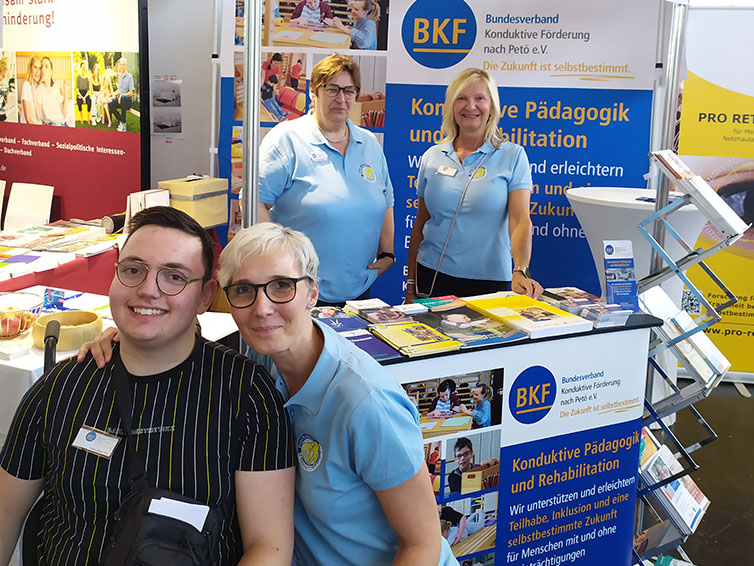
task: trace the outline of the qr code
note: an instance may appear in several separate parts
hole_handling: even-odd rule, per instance
[[[681,303],[681,308],[691,315],[697,315],[701,314],[701,303],[697,297],[688,289],[683,289]]]

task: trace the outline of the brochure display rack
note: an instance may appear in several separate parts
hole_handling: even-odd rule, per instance
[[[473,564],[528,565],[537,562],[629,566],[631,558],[645,384],[647,347],[651,327],[660,324],[655,317],[641,314],[632,316],[626,326],[602,328],[585,333],[527,340],[425,357],[382,363],[418,404],[425,436],[425,455],[440,509],[443,531],[459,561],[471,560]],[[447,378],[457,385],[447,403],[462,402],[470,414],[468,426],[456,427],[454,421],[466,415],[458,409],[449,416],[430,411],[430,407],[440,405],[424,398]],[[478,423],[477,416],[490,407],[490,420]],[[475,374],[479,381],[469,380]]]
[[[648,241],[663,265],[638,282],[639,298],[643,310],[661,319],[664,323],[654,331],[655,338],[650,345],[649,356],[650,363],[670,386],[672,393],[664,399],[647,402],[644,420],[646,425],[653,423],[662,428],[667,438],[679,451],[674,455],[666,444],[660,444],[647,427],[643,429],[639,472],[644,487],[638,492],[642,503],[638,508],[633,556],[635,564],[673,548],[686,560],[681,544],[694,531],[710,503],[688,474],[698,467],[689,454],[715,439],[716,435],[692,404],[710,394],[732,365],[702,331],[721,320],[719,312],[738,301],[734,295],[703,261],[738,240],[748,227],[711,187],[700,177],[696,175],[669,149],[650,153],[651,159],[683,195],[664,206],[639,224],[639,230]],[[718,233],[718,242],[710,247],[693,249],[673,227],[669,219],[671,214],[692,203]],[[683,409],[689,409],[709,436],[685,447],[660,420]],[[695,319],[675,304],[659,285],[664,282],[677,276],[704,308],[704,312]],[[686,276],[685,269],[698,264],[721,290],[726,300],[715,308]],[[670,351],[685,369],[692,382],[681,388],[677,387],[653,357],[665,350]],[[686,252],[681,258],[673,258],[659,242],[664,240],[663,234],[669,235]],[[655,517],[656,524],[644,530],[644,520],[647,515]],[[681,455],[689,466],[683,468],[676,457]]]

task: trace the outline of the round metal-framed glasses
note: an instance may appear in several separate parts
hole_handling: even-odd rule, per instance
[[[164,267],[150,268],[149,264],[136,260],[123,260],[115,263],[116,271],[116,275],[121,284],[127,287],[136,287],[142,284],[147,278],[150,269],[156,269],[156,278],[157,286],[161,293],[168,296],[175,296],[182,292],[188,284],[202,280],[202,277],[196,278],[190,278],[180,271],[174,268]]]

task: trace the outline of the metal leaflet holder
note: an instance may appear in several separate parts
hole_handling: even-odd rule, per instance
[[[650,357],[669,347],[695,381],[695,385],[679,390],[653,406],[660,416],[668,415],[706,396],[718,383],[730,365],[704,334],[697,334],[721,320],[719,312],[735,304],[737,298],[703,261],[738,240],[749,227],[702,178],[692,172],[675,153],[668,149],[650,153],[652,160],[683,195],[641,222],[637,228],[664,261],[664,267],[642,279],[637,284],[641,303],[648,312],[664,320],[666,324],[657,333],[657,341],[651,346]],[[708,248],[692,248],[672,226],[669,217],[681,208],[692,203],[720,234],[720,241]],[[704,308],[704,312],[694,319],[675,305],[657,286],[673,276],[679,277]],[[714,308],[687,277],[684,271],[698,264],[728,298],[724,303]],[[666,233],[675,239],[687,254],[675,261],[649,232],[655,221],[662,223]],[[673,313],[665,312],[669,307]]]

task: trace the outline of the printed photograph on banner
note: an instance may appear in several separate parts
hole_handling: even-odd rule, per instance
[[[386,50],[389,7],[389,0],[311,0],[285,1],[271,0],[270,7],[263,3],[263,22],[270,13],[273,26],[263,26],[263,45],[272,46],[296,46],[331,50],[335,49]],[[244,15],[243,0],[236,0],[236,20],[235,45],[244,45]]]
[[[245,93],[244,88],[244,53],[237,50],[234,54],[234,105],[233,120],[240,122],[243,120],[243,109]]]
[[[448,541],[454,556],[458,558],[489,549],[494,548],[496,540],[498,496],[497,492],[492,492],[469,498],[457,500],[438,506],[442,536]]]
[[[74,114],[76,127],[137,133],[141,132],[141,123],[140,76],[137,53],[125,53],[124,52],[73,52],[74,93],[75,103]]]
[[[243,151],[242,128],[234,126],[232,129],[231,154],[231,192],[235,194],[239,194],[243,184],[243,162]],[[269,128],[260,128],[260,138],[262,135],[262,130],[269,131]]]
[[[352,106],[348,117],[357,125],[371,129],[382,129],[385,125],[385,119],[387,63],[387,58],[382,56],[354,55],[352,57],[359,67],[361,76],[361,88],[358,96]],[[328,55],[329,54],[319,54],[314,56],[314,65]]]
[[[240,201],[237,199],[232,199],[228,229],[228,242],[242,229],[243,225],[242,211],[240,207]]]
[[[444,491],[446,496],[458,494],[464,494],[496,488],[499,483],[500,464],[501,428],[496,428],[480,433],[473,433],[456,437],[446,440],[445,451],[446,457]]]
[[[495,553],[491,552],[481,555],[475,556],[472,558],[464,559],[460,561],[460,566],[495,566]]]
[[[441,488],[441,478],[442,448],[442,442],[438,441],[424,442],[424,451],[425,461],[432,484],[433,490],[435,496],[439,495]]]
[[[0,50],[0,122],[18,122],[18,112],[17,95],[16,60],[15,53],[11,51]]]
[[[72,54],[68,52],[16,52],[16,67],[18,71],[18,88],[21,93],[22,123],[75,127],[74,101],[72,82]]]
[[[417,407],[420,414],[420,425],[424,439],[438,437],[501,424],[501,408],[500,399],[493,392],[502,386],[502,370],[479,372],[447,378],[440,378],[402,384],[407,394]]]
[[[260,122],[278,122],[299,117],[307,111],[306,81],[305,70],[306,53],[267,52],[262,54],[260,100]]]
[[[234,126],[232,130],[231,155],[231,192],[234,194],[240,194],[243,184],[243,144],[242,127],[238,126]],[[261,126],[259,132],[259,136],[260,142],[272,128]]]

